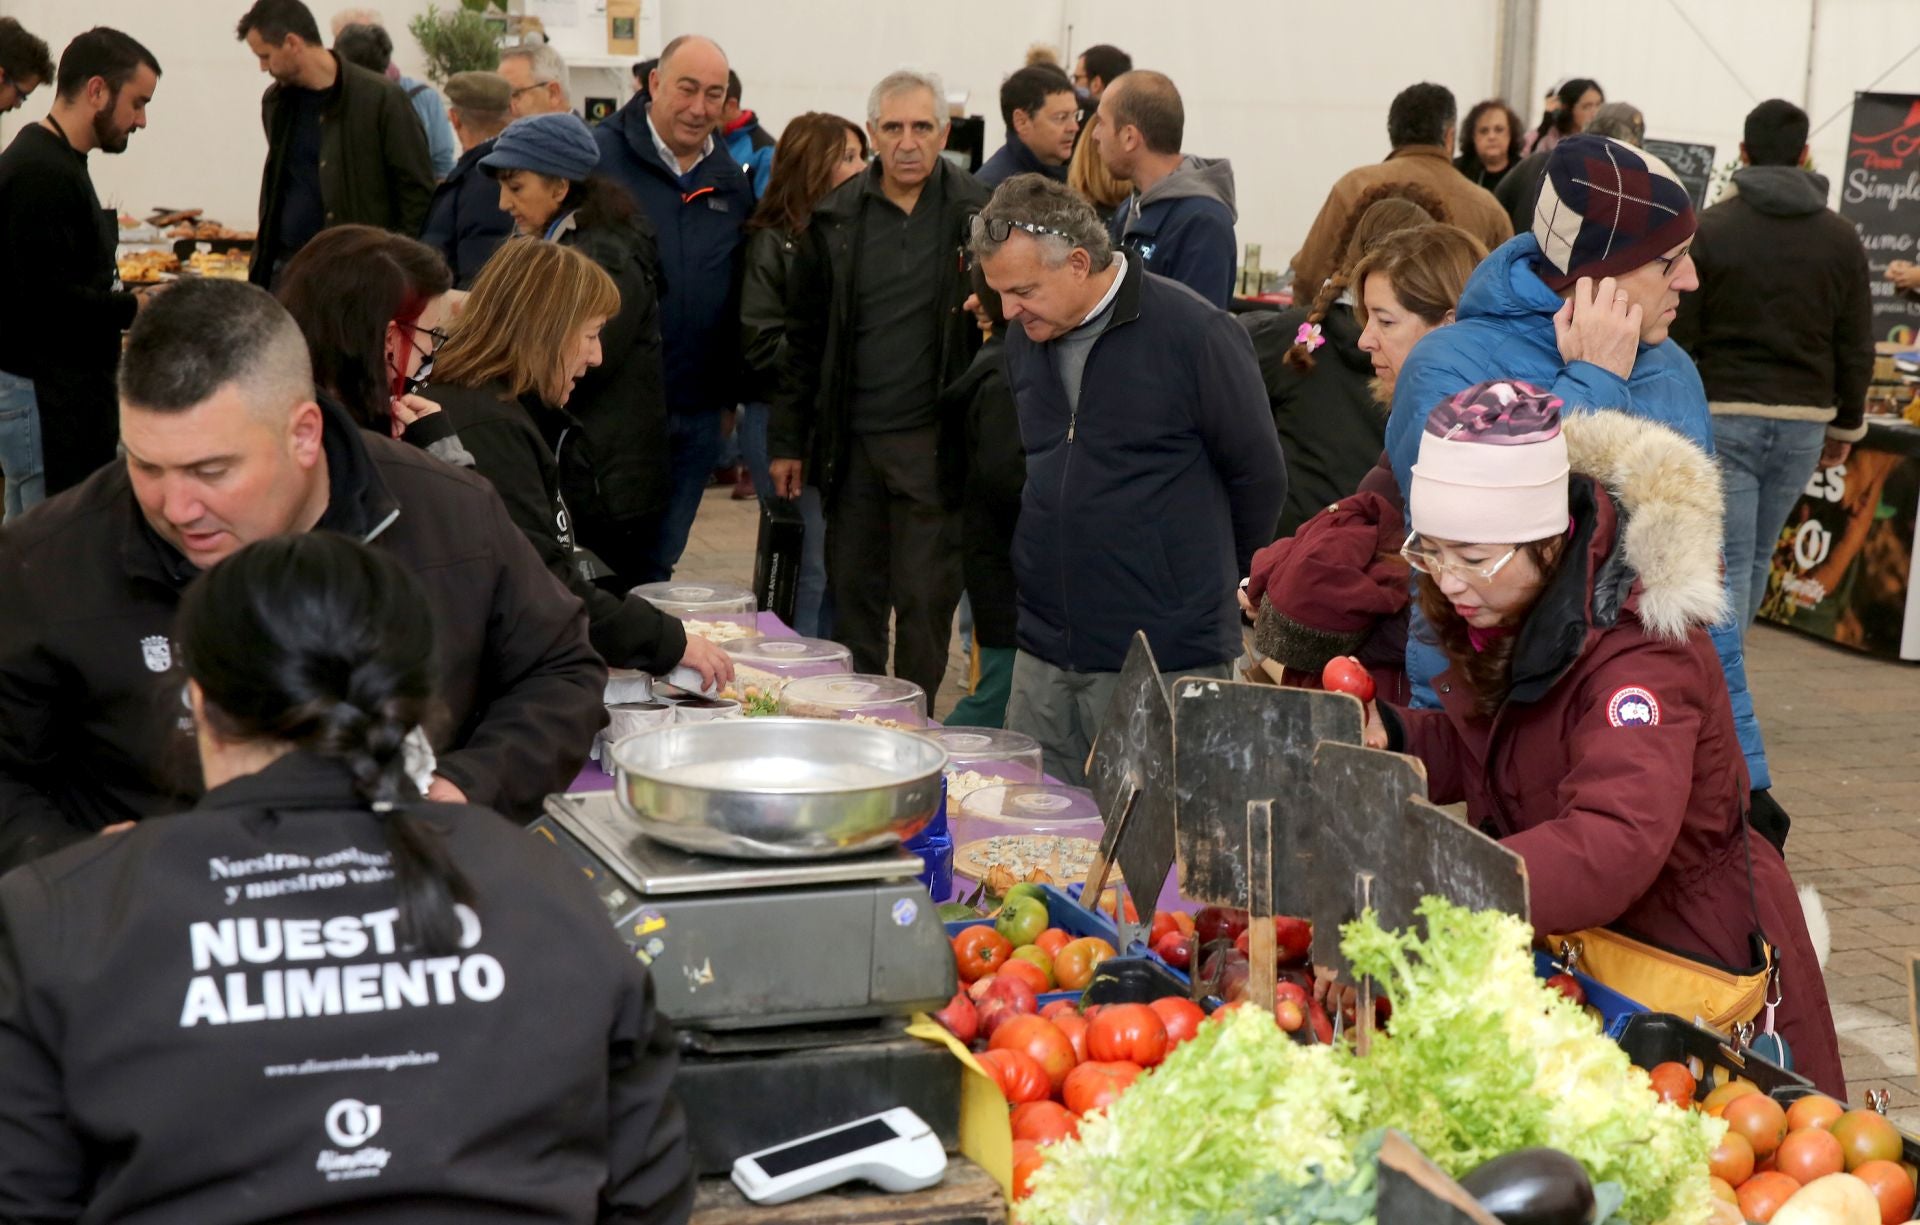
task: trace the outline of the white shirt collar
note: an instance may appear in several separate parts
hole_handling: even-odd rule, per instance
[[[649,131],[657,151],[668,169],[676,175],[688,172],[681,170],[679,155],[672,150],[662,138],[653,120],[650,104],[646,112]],[[697,165],[712,153],[715,147],[715,139],[711,132],[704,140],[694,165]]]
[[[1113,251],[1115,275],[1107,290],[1101,299],[1076,328],[1084,326],[1089,321],[1097,317],[1108,308],[1117,296],[1126,272],[1126,258],[1123,252]]]

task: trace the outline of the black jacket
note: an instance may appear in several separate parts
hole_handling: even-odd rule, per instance
[[[591,442],[603,496],[599,515],[584,516],[579,526],[589,548],[603,530],[618,529],[663,511],[669,494],[667,415],[663,376],[659,258],[651,228],[642,216],[626,224],[580,225],[577,211],[563,224],[555,240],[595,260],[614,280],[622,298],[619,313],[607,322],[602,337],[603,364],[589,370],[577,383],[566,408],[581,424]]]
[[[468,289],[477,272],[514,230],[511,217],[499,208],[499,185],[479,167],[479,161],[493,150],[496,141],[490,139],[464,152],[446,179],[434,190],[420,240],[440,251],[454,274],[456,288]]]
[[[786,354],[770,424],[769,453],[773,458],[807,459],[806,478],[831,498],[852,439],[847,429],[845,391],[852,370],[858,255],[870,200],[868,184],[883,173],[878,165],[829,193],[816,208],[795,257],[787,293]],[[977,347],[978,329],[962,305],[970,290],[964,271],[969,224],[990,195],[977,179],[943,159],[936,160],[943,211],[940,223],[953,242],[953,254],[927,273],[939,278],[936,301],[941,331],[935,385],[949,384],[963,374]],[[959,445],[957,422],[943,422],[942,446]]]
[[[561,855],[482,807],[419,807],[474,890],[467,944],[441,962],[389,944],[395,898],[383,821],[367,810],[340,764],[299,752],[208,792],[192,812],[69,848],[0,880],[0,1203],[4,1220],[205,1224],[297,1219],[366,1222],[686,1222],[694,1193],[684,1114],[670,1087],[678,1056],[647,973],[620,944],[601,905]]]
[[[679,621],[640,597],[613,595],[593,583],[594,559],[577,551],[571,514],[588,513],[601,501],[589,440],[572,416],[527,397],[516,401],[497,383],[475,388],[431,385],[421,393],[441,406],[464,447],[474,457],[474,470],[491,481],[516,525],[521,528],[550,571],[585,603],[593,649],[610,664],[662,675],[680,662],[687,638]]]
[[[1027,459],[1027,478],[1013,554],[1019,601],[1018,646],[1055,667],[1078,672],[1119,671],[1136,630],[1145,632],[1161,670],[1181,670],[1223,663],[1241,652],[1236,587],[1256,550],[1270,542],[1286,490],[1286,473],[1255,356],[1245,330],[1183,285],[1144,271],[1129,257],[1109,323],[1087,354],[1078,409],[1070,407],[1049,348],[1010,328],[1005,361]]]
[[[948,503],[960,505],[962,515],[962,558],[965,587],[973,610],[976,639],[983,648],[1015,648],[1017,609],[1012,553],[1026,471],[1017,407],[1006,380],[1004,334],[996,334],[979,349],[965,374],[942,392],[942,416],[960,419],[964,424],[965,444],[957,462],[943,464],[943,486]]]
[[[435,180],[425,130],[404,91],[385,77],[336,57],[339,79],[328,94],[321,120],[320,177],[325,225],[368,224],[412,237],[420,232],[433,193]],[[262,179],[257,239],[251,277],[255,284],[269,285],[277,247],[276,234],[286,175],[286,158],[292,112],[279,107],[283,87],[277,83],[268,88],[262,98],[262,118],[269,148]]]
[[[1044,162],[1019,138],[1009,133],[1006,143],[986,161],[975,174],[976,178],[991,191],[1010,178],[1020,174],[1033,173],[1064,183],[1067,177],[1068,164],[1050,165]]]
[[[747,242],[741,302],[742,359],[746,374],[743,396],[748,402],[771,403],[777,394],[785,355],[786,297],[799,241],[783,229],[769,227],[752,231]]]
[[[1453,165],[1467,178],[1476,185],[1494,193],[1500,183],[1518,165],[1518,161],[1510,161],[1506,167],[1499,171],[1488,171],[1475,152],[1469,151],[1453,158]]]
[[[190,721],[183,704],[185,675],[169,634],[180,593],[197,571],[149,528],[136,503],[125,464],[113,464],[0,531],[0,591],[7,592],[7,614],[0,618],[0,869],[44,855],[112,823],[180,810],[203,791]],[[340,408],[327,403],[324,437],[331,490],[319,529],[340,531],[387,550],[420,578],[435,613],[436,670],[446,721],[436,732],[437,770],[477,803],[521,818],[536,815],[544,795],[566,788],[583,763],[595,732],[604,724],[605,666],[589,647],[582,605],[552,578],[486,481],[401,443],[355,428]]]
[[[1703,212],[1691,249],[1701,283],[1698,292],[1682,295],[1672,337],[1695,358],[1709,401],[1837,409],[1829,431],[1850,441],[1864,436],[1863,411],[1875,356],[1868,263],[1855,226],[1828,208],[1826,179],[1795,167],[1765,166],[1742,169],[1732,177],[1735,194]]]
[[[667,404],[675,413],[731,409],[739,401],[739,295],[745,223],[756,205],[752,187],[721,135],[715,135],[713,151],[683,177],[663,163],[654,143],[647,111],[649,97],[642,91],[594,130],[601,152],[599,170],[628,190],[652,224],[657,236],[664,286],[661,326],[665,340]]]
[[[1530,233],[1533,227],[1534,211],[1551,150],[1544,150],[1529,155],[1513,165],[1493,190],[1496,200],[1507,210],[1516,234]]]
[[[1384,449],[1387,410],[1373,398],[1371,357],[1356,347],[1361,328],[1348,306],[1335,304],[1320,325],[1325,344],[1314,351],[1315,369],[1304,374],[1286,365],[1283,359],[1308,315],[1306,307],[1248,313],[1234,316],[1248,331],[1261,371],[1287,468],[1287,494],[1276,537],[1289,536],[1310,517],[1356,490]]]

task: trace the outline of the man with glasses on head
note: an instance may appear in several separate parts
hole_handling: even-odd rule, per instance
[[[548,44],[536,44],[505,48],[501,53],[496,72],[509,83],[509,105],[512,116],[516,119],[538,114],[569,112],[572,108],[567,83],[567,67],[559,53]]]
[[[1617,140],[1583,133],[1560,141],[1550,153],[1530,230],[1500,245],[1475,271],[1460,299],[1455,323],[1431,332],[1415,345],[1399,374],[1386,433],[1388,455],[1403,498],[1427,417],[1434,407],[1464,388],[1495,379],[1524,380],[1561,398],[1567,412],[1614,408],[1669,426],[1711,454],[1715,445],[1706,396],[1694,363],[1669,336],[1682,296],[1700,288],[1690,250],[1698,222],[1687,190],[1660,158]],[[1713,628],[1751,778],[1754,827],[1780,843],[1788,820],[1767,792],[1771,781],[1745,672],[1740,628],[1731,620]],[[1447,665],[1417,626],[1408,638],[1407,665],[1416,707],[1437,705],[1429,681]]]
[[[0,358],[0,477],[5,481],[4,517],[13,518],[45,496],[38,417],[32,379],[6,371]],[[0,114],[19,109],[38,86],[54,81],[55,71],[47,43],[23,28],[16,19],[0,16]]]
[[[1116,250],[1091,206],[1067,187],[1040,176],[1023,174],[1003,183],[971,229],[971,249],[1008,322],[1006,366],[1027,451],[1027,479],[1012,552],[1018,604],[1017,643],[1006,725],[1040,740],[1048,773],[1069,783],[1083,783],[1085,763],[1135,633],[1144,632],[1163,674],[1226,677],[1241,646],[1235,587],[1257,549],[1271,541],[1285,493],[1285,469],[1257,360],[1246,331],[1184,286],[1151,273],[1129,254]]]
[[[146,109],[157,88],[160,72],[153,54],[123,32],[99,26],[76,37],[63,52],[49,114],[38,123],[22,128],[0,159],[0,370],[32,381],[43,460],[43,490],[48,495],[75,485],[115,456],[113,380],[123,333],[147,299],[121,287],[114,258],[119,233],[113,213],[102,210],[86,162],[91,151],[119,154],[146,123]],[[14,476],[22,451],[10,446],[7,464],[9,519],[43,491],[24,476],[15,502]],[[21,444],[18,391],[0,406],[13,425],[11,442]],[[26,84],[30,68],[9,89]]]
[[[868,97],[868,129],[876,154],[872,167],[828,194],[816,208],[795,258],[788,289],[785,366],[769,429],[771,472],[777,494],[795,499],[808,481],[820,487],[827,508],[829,585],[835,604],[837,637],[851,649],[857,672],[885,673],[892,618],[895,673],[923,687],[931,704],[945,671],[955,611],[962,586],[957,509],[942,500],[940,456],[959,454],[963,422],[939,417],[939,391],[966,371],[979,340],[972,316],[961,307],[970,292],[963,264],[968,222],[988,198],[980,182],[942,156],[948,132],[948,104],[938,76],[905,69],[882,79]]]

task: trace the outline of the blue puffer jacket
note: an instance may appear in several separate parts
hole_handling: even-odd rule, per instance
[[[1668,425],[1712,454],[1714,447],[1706,397],[1694,363],[1672,340],[1640,348],[1629,380],[1582,360],[1568,363],[1560,355],[1552,318],[1563,302],[1532,269],[1541,252],[1531,233],[1517,236],[1491,252],[1470,278],[1457,309],[1457,323],[1430,333],[1415,345],[1398,377],[1386,434],[1388,455],[1404,498],[1427,415],[1444,399],[1473,384],[1495,378],[1521,379],[1552,391],[1570,410],[1612,408]],[[1746,678],[1740,629],[1730,622],[1713,627],[1711,633],[1726,675],[1737,728],[1755,789],[1771,786],[1762,740]],[[1437,647],[1425,641],[1418,624],[1409,635],[1407,663],[1416,706],[1437,706],[1429,680],[1447,666]]]

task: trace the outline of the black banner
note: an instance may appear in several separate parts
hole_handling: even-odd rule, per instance
[[[1867,252],[1873,297],[1875,340],[1911,345],[1920,322],[1920,300],[1900,293],[1885,277],[1887,264],[1896,260],[1917,261],[1916,240],[1920,233],[1920,96],[1862,93],[1856,96],[1839,212],[1856,225]]]

